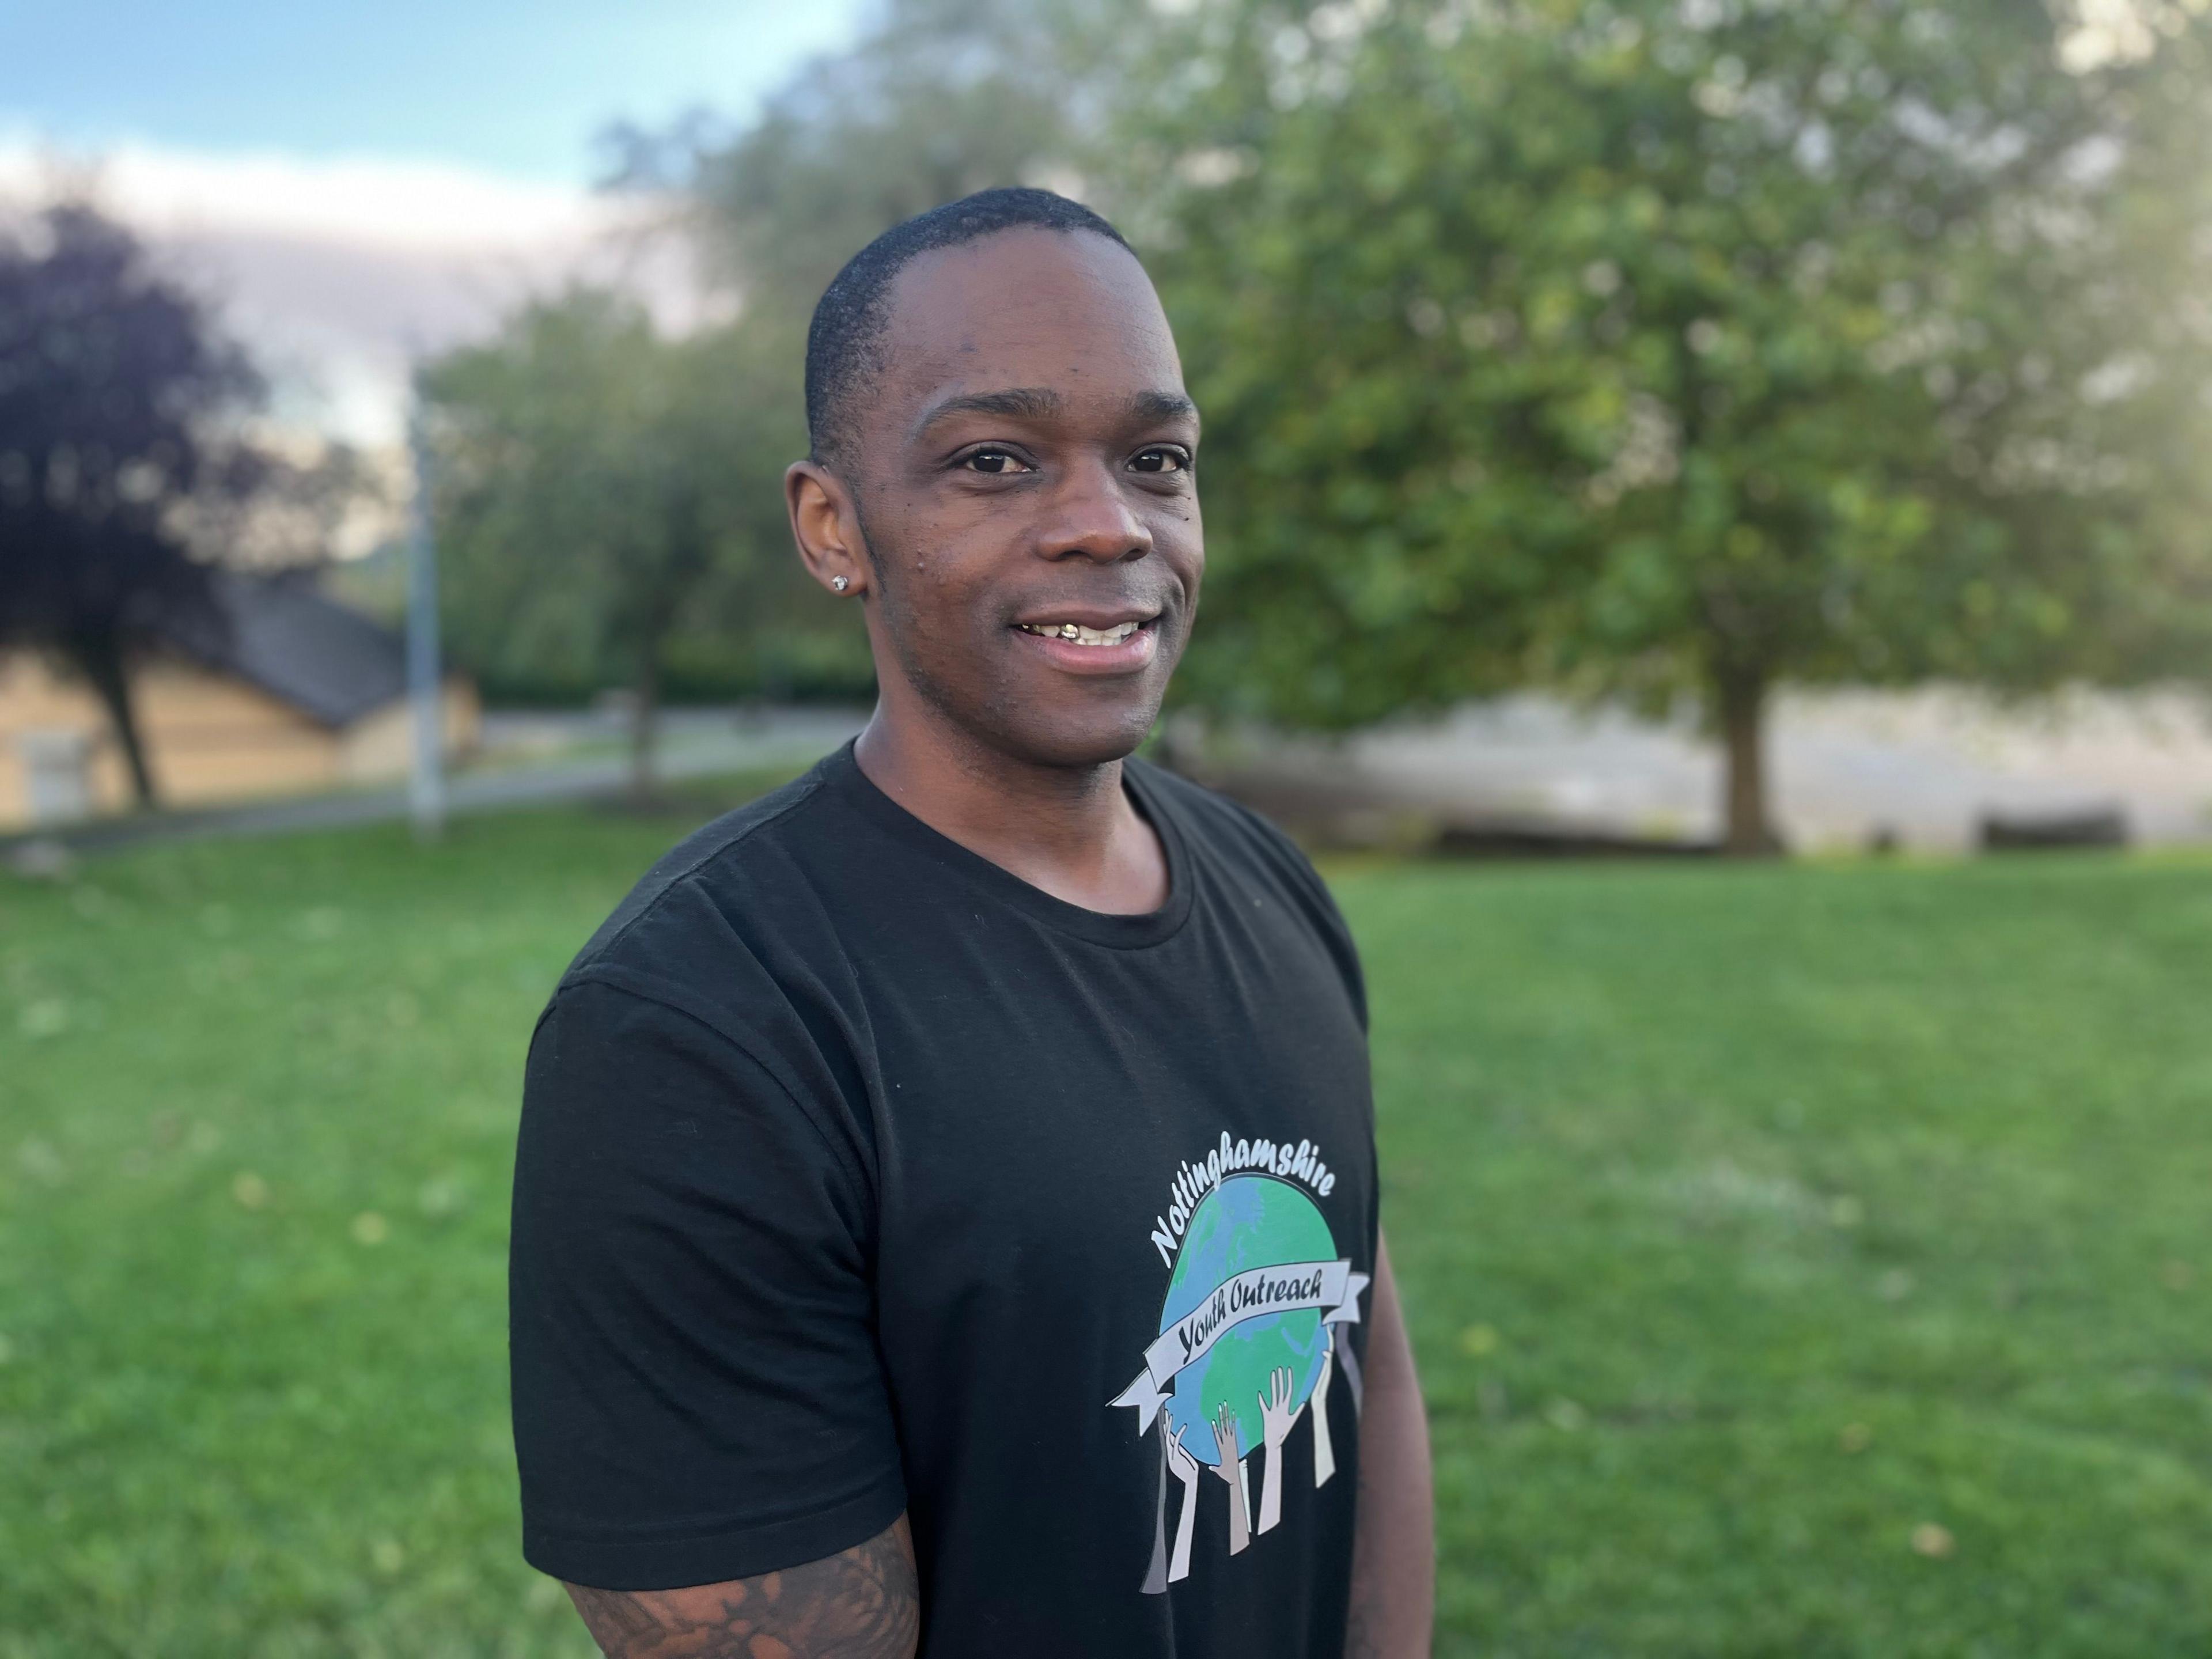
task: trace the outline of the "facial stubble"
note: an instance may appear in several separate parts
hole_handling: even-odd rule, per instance
[[[1071,759],[1038,754],[1020,728],[1015,686],[1002,675],[973,704],[957,696],[915,647],[925,631],[906,596],[906,581],[912,572],[902,567],[894,577],[893,561],[878,555],[859,490],[853,491],[853,507],[862,550],[872,575],[882,632],[889,642],[902,677],[949,727],[1001,752],[1033,763],[1087,766],[1126,757],[1141,744],[1158,719],[1168,680],[1179,659],[1183,641],[1177,611],[1164,608],[1155,625],[1161,632],[1158,648],[1167,669],[1147,707],[1133,711],[1127,746],[1112,755]]]

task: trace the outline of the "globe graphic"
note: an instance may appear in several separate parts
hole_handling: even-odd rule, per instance
[[[1206,1465],[1220,1462],[1212,1426],[1224,1403],[1235,1413],[1240,1458],[1261,1445],[1261,1401],[1273,1372],[1287,1367],[1292,1376],[1291,1409],[1303,1409],[1318,1380],[1330,1338],[1320,1310],[1306,1309],[1256,1315],[1224,1328],[1205,1355],[1180,1372],[1164,1410],[1164,1432],[1170,1439],[1182,1430],[1182,1448]],[[1162,1333],[1200,1306],[1224,1281],[1250,1268],[1335,1260],[1335,1243],[1318,1208],[1302,1190],[1275,1176],[1246,1173],[1227,1177],[1203,1198],[1192,1215],[1166,1296],[1159,1328]]]

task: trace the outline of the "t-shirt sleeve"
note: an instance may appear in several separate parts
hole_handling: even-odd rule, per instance
[[[530,1052],[517,1160],[510,1268],[512,1395],[527,1560],[554,1577],[606,1589],[665,1589],[744,1577],[830,1556],[880,1533],[905,1506],[899,1454],[874,1328],[869,1189],[854,1153],[730,1035],[633,990],[587,981],[562,990],[540,1024]]]

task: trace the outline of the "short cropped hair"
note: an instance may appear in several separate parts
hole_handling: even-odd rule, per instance
[[[916,257],[931,251],[964,245],[1004,231],[1030,227],[1065,232],[1088,231],[1127,248],[1127,242],[1106,219],[1081,204],[1049,191],[1030,188],[999,188],[980,191],[918,215],[884,232],[850,259],[825,289],[812,313],[806,349],[805,388],[810,445],[814,460],[834,467],[850,459],[854,410],[860,406],[888,361],[883,337],[889,319],[890,289],[899,272]]]

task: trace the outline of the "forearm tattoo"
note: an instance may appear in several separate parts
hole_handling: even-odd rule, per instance
[[[607,1659],[912,1659],[919,1639],[919,1590],[908,1524],[903,1516],[883,1534],[835,1557],[752,1578],[682,1590],[623,1592],[568,1585],[570,1597]]]

